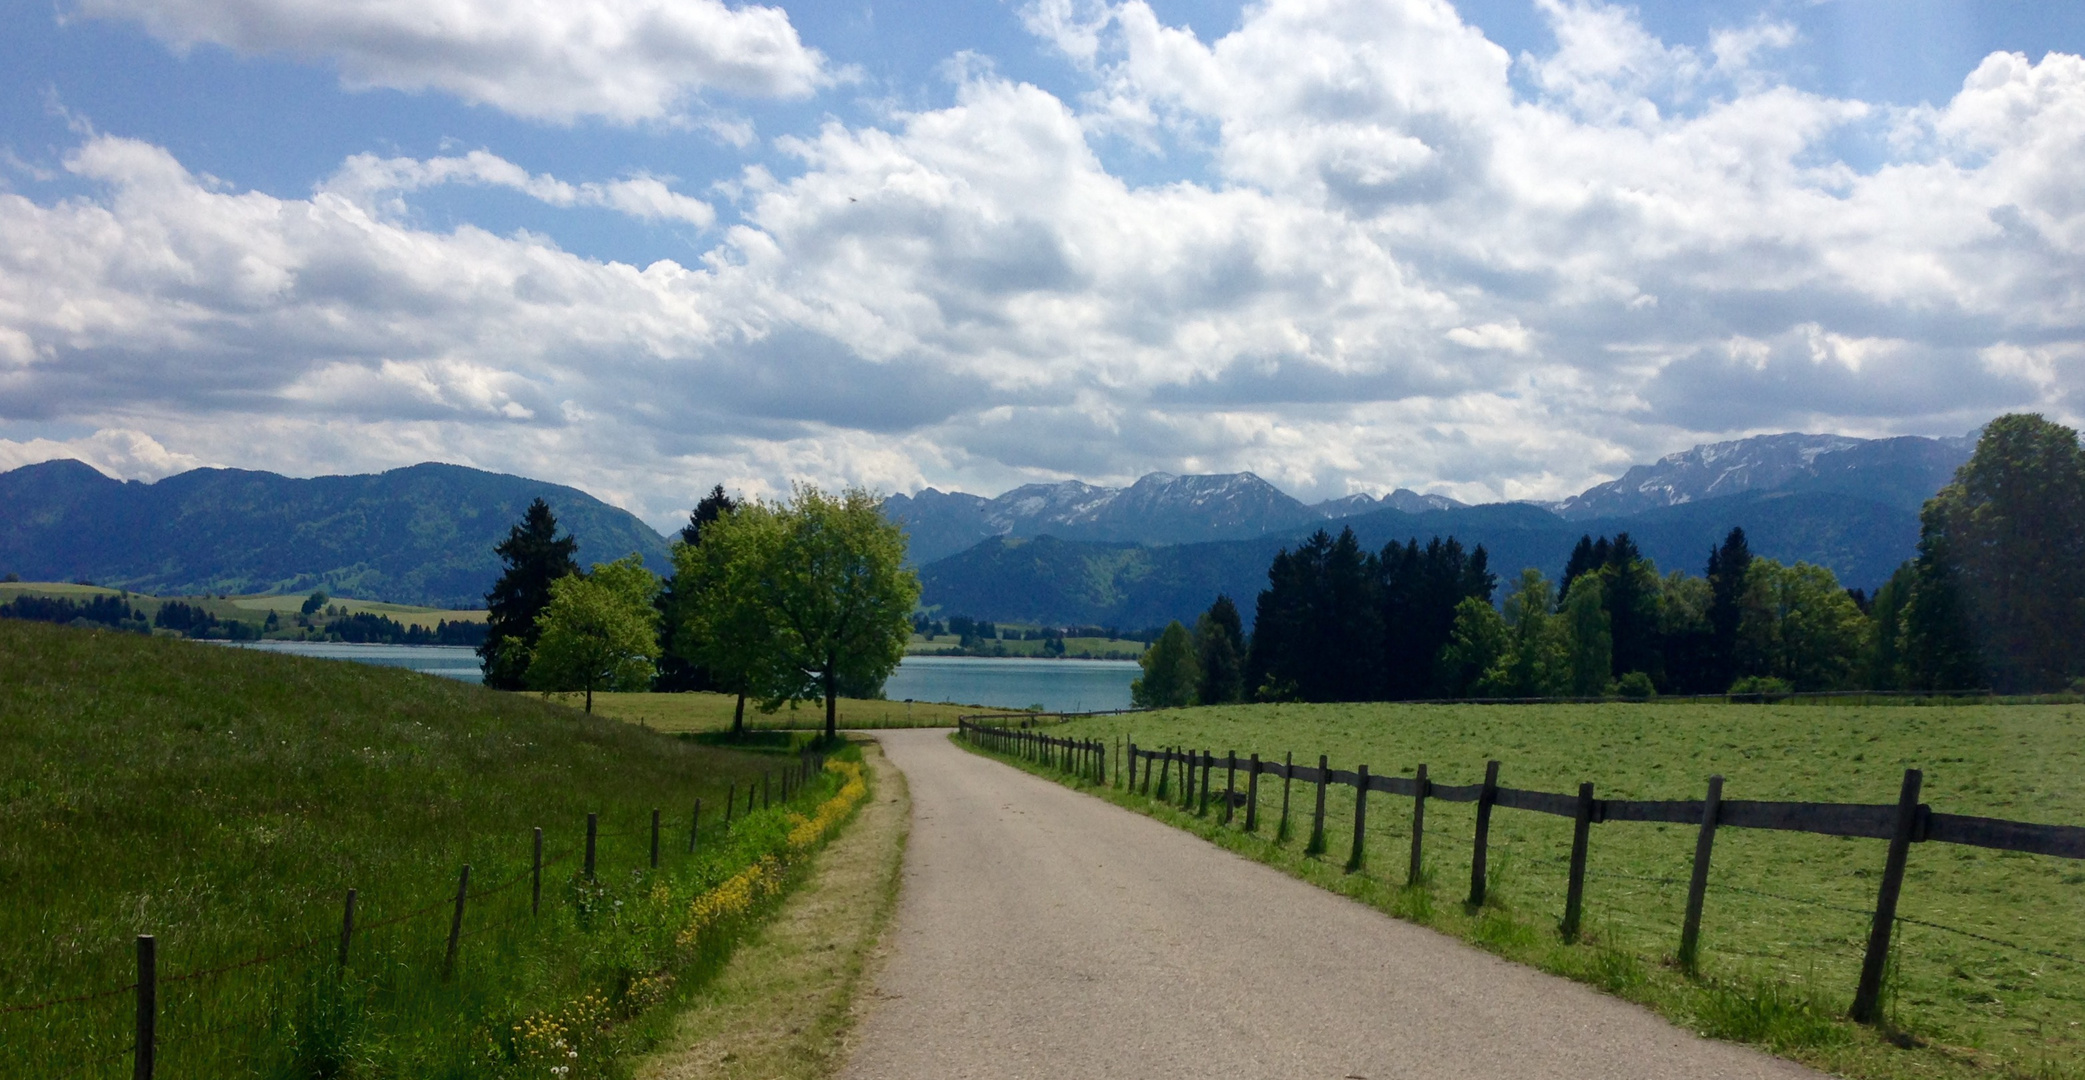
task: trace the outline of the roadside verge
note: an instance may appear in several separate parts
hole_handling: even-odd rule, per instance
[[[862,990],[895,907],[910,816],[910,803],[904,779],[872,740],[861,747],[870,777],[870,797],[840,834],[817,854],[809,879],[789,897],[759,933],[738,946],[725,970],[696,996],[653,1051],[634,1063],[633,1073],[640,1080],[818,1080],[836,1073],[845,1060]]]

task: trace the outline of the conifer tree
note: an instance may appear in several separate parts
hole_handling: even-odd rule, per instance
[[[478,648],[486,687],[515,691],[526,687],[526,674],[539,633],[537,619],[550,602],[552,582],[579,571],[574,558],[579,543],[569,535],[559,538],[556,517],[541,497],[531,502],[522,519],[495,549],[506,568],[486,597],[488,608],[486,641]]]

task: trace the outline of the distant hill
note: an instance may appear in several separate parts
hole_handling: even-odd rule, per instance
[[[1946,483],[1974,449],[1974,436],[1936,439],[1913,437],[1867,440],[1842,436],[1790,433],[1701,445],[1666,457],[1653,464],[1632,467],[1622,477],[1546,507],[1571,521],[1629,515],[1655,509],[1761,491],[1833,491],[1914,511]]]
[[[1745,528],[1754,553],[1787,562],[1806,561],[1831,568],[1845,585],[1874,589],[1913,551],[1919,531],[1915,511],[1829,492],[1754,492],[1732,497],[1670,506],[1630,516],[1572,521],[1530,504],[1498,504],[1413,514],[1391,509],[1321,524],[1330,531],[1351,526],[1365,546],[1378,549],[1389,541],[1454,536],[1470,547],[1483,544],[1503,585],[1528,565],[1557,578],[1577,537],[1627,531],[1660,569],[1702,574],[1709,550],[1735,525]],[[1156,547],[1047,538],[996,538],[922,568],[923,602],[941,611],[1000,621],[1147,627],[1178,618],[1188,622],[1221,591],[1234,597],[1248,621],[1274,552],[1305,538],[1316,526],[1254,539]]]
[[[75,460],[39,463],[0,474],[0,570],[31,580],[83,580],[162,595],[326,591],[367,599],[441,607],[478,607],[499,572],[493,549],[535,497],[550,504],[563,528],[579,539],[582,565],[640,552],[655,571],[667,570],[667,541],[637,517],[568,486],[433,462],[381,473],[296,479],[257,470],[199,469],[150,483],[116,481]]]

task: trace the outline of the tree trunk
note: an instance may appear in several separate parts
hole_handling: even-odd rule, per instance
[[[590,715],[593,702],[593,686],[590,681],[586,687],[585,691],[586,695],[585,700],[585,714]]]
[[[742,740],[744,735],[744,709],[746,698],[746,690],[742,682],[738,691],[731,736],[735,742]]]
[[[824,682],[826,713],[825,738],[828,743],[836,742],[836,658],[829,652],[824,673]]]

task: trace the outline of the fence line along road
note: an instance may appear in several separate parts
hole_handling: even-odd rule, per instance
[[[1130,741],[1119,778],[1125,790],[1148,794],[1165,801],[1176,782],[1182,805],[1208,811],[1215,771],[1226,774],[1219,798],[1225,825],[1242,805],[1248,831],[1257,830],[1260,775],[1284,780],[1280,836],[1288,835],[1289,783],[1302,782],[1316,787],[1308,854],[1326,851],[1325,810],[1328,786],[1352,787],[1355,794],[1353,839],[1346,870],[1361,868],[1368,793],[1375,792],[1412,799],[1412,839],[1407,885],[1420,880],[1425,804],[1430,799],[1477,804],[1469,904],[1484,902],[1489,822],[1498,807],[1573,819],[1574,830],[1565,913],[1560,925],[1566,940],[1575,940],[1580,926],[1591,826],[1613,822],[1655,822],[1696,825],[1699,829],[1678,960],[1689,973],[1696,969],[1701,917],[1715,833],[1718,828],[1760,829],[1886,840],[1888,847],[1851,1016],[1864,1024],[1879,1021],[1882,983],[1910,846],[1919,843],[1946,843],[2085,860],[2085,827],[2041,824],[1935,812],[1920,800],[1922,770],[1906,769],[1896,804],[1857,804],[1722,799],[1722,776],[1710,776],[1705,797],[1699,800],[1596,799],[1591,782],[1569,795],[1500,786],[1500,761],[1489,761],[1482,782],[1462,785],[1435,783],[1421,763],[1413,776],[1372,775],[1364,764],[1353,770],[1332,769],[1322,755],[1316,767],[1183,748],[1145,749]],[[1099,784],[1109,784],[1109,744],[1101,740],[1059,738],[1031,730],[982,725],[960,718],[959,735],[982,748],[1046,765]],[[1239,773],[1245,773],[1245,792],[1238,791]]]
[[[445,951],[439,967],[444,982],[453,974],[463,940],[525,922],[540,914],[542,871],[581,853],[581,848],[544,859],[541,828],[533,829],[530,868],[490,887],[471,888],[470,864],[463,864],[455,891],[427,905],[370,924],[356,924],[359,888],[347,888],[337,938],[331,929],[296,944],[221,965],[175,974],[161,974],[155,935],[136,935],[136,980],[104,990],[0,1007],[0,1015],[34,1012],[134,993],[136,1005],[132,1041],[117,1052],[82,1063],[83,1070],[130,1055],[135,1080],[153,1080],[158,1049],[159,986],[208,981],[232,972],[270,965],[338,940],[337,968],[346,970],[355,938],[444,910],[452,912]],[[531,882],[529,914],[464,931],[468,901],[481,900],[524,882]],[[784,803],[822,773],[826,755],[812,747],[799,752],[796,762],[779,772],[780,797]],[[646,836],[646,829],[599,833],[597,814],[587,814],[582,876],[591,880],[595,874],[597,839]],[[649,822],[649,867],[660,867],[661,813],[654,808]],[[702,802],[697,799],[690,817],[687,855],[697,854]],[[763,776],[759,795],[764,803],[775,772]],[[747,814],[756,793],[749,782]],[[728,828],[732,817],[728,804],[722,827]]]

